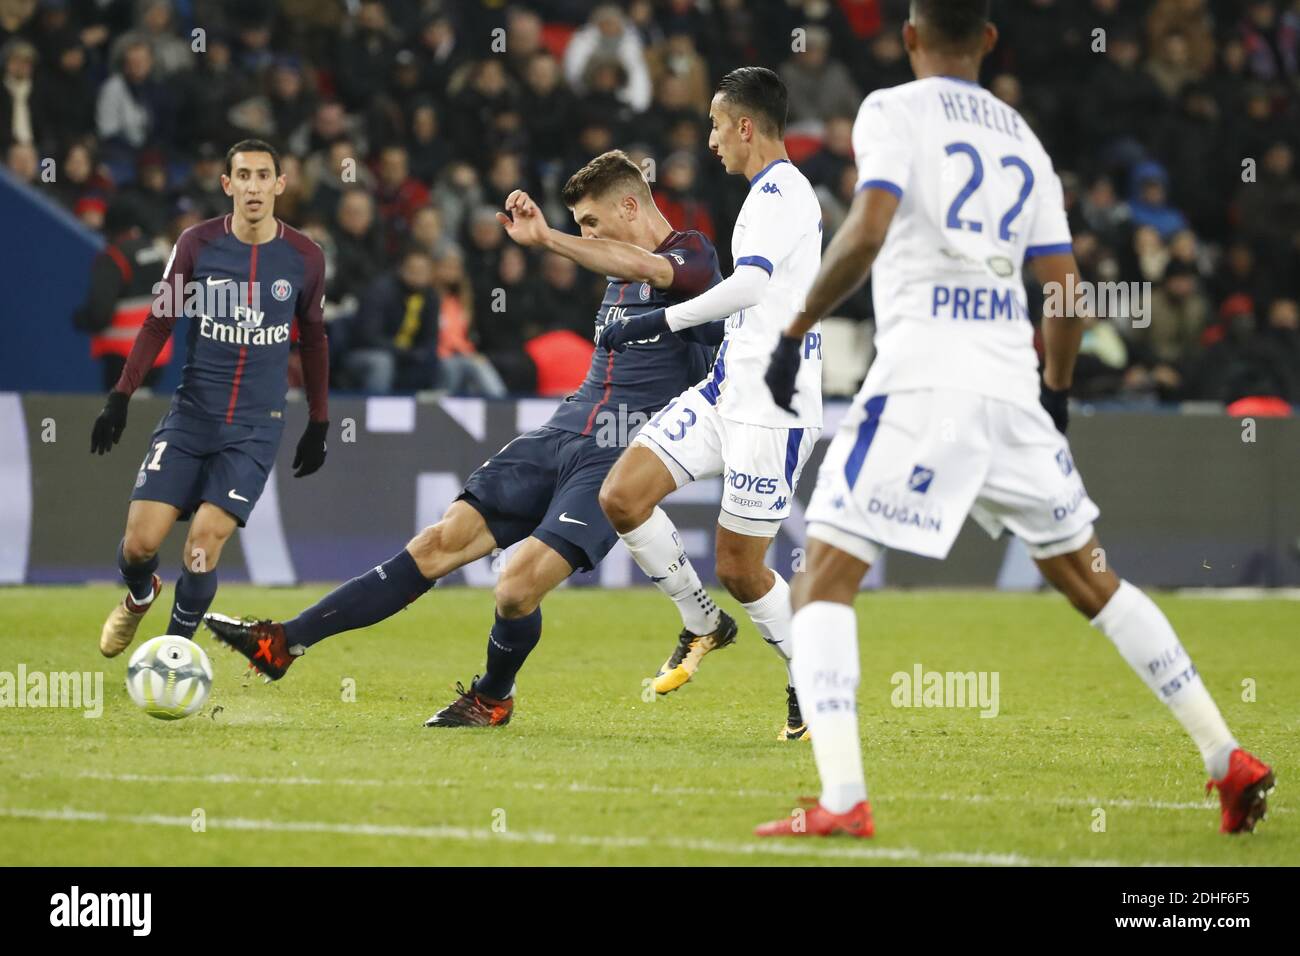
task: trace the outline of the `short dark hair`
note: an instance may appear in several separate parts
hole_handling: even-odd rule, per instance
[[[735,69],[724,76],[718,85],[717,92],[743,112],[750,113],[762,130],[768,135],[780,138],[785,134],[788,110],[788,94],[784,84],[776,73],[767,68],[747,66]]]
[[[231,175],[234,154],[241,152],[263,152],[272,156],[276,177],[281,174],[280,156],[275,148],[263,140],[250,138],[239,141],[230,147],[226,153],[225,166],[225,172],[227,176]]]
[[[641,170],[624,151],[616,149],[598,155],[571,176],[562,189],[561,198],[571,210],[585,196],[598,197],[616,187],[626,188],[630,192],[637,192],[644,200],[650,197],[649,187]]]
[[[912,0],[911,9],[914,19],[919,18],[936,31],[941,40],[954,46],[966,46],[981,37],[990,17],[990,0]]]

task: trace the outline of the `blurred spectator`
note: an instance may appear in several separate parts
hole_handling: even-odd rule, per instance
[[[1176,232],[1188,227],[1186,217],[1169,203],[1167,197],[1168,175],[1165,167],[1156,161],[1147,160],[1136,165],[1131,172],[1132,188],[1129,204],[1134,223],[1137,227],[1150,226],[1156,230],[1162,240],[1166,240]]]
[[[355,7],[355,16],[340,38],[339,44],[337,80],[339,91],[345,104],[354,109],[364,107],[383,92],[397,47],[394,32],[389,23],[387,10],[379,0],[364,0]]]
[[[1275,0],[1248,0],[1245,15],[1238,29],[1247,57],[1250,72],[1259,80],[1293,80],[1300,72],[1300,12],[1292,8],[1279,15]]]
[[[801,164],[800,168],[815,187],[820,187],[832,193],[837,193],[845,167],[856,170],[852,142],[852,131],[855,118],[852,113],[827,118],[821,148]]]
[[[1199,357],[1202,332],[1208,323],[1209,307],[1199,289],[1199,280],[1193,266],[1181,260],[1171,260],[1166,269],[1163,281],[1151,296],[1148,324],[1144,327],[1131,327],[1129,334],[1131,361],[1126,377],[1126,387],[1131,391],[1157,391],[1163,398],[1170,399],[1180,395],[1188,370]]]
[[[162,155],[158,150],[143,150],[137,156],[135,181],[121,190],[121,195],[129,201],[139,224],[149,237],[162,235],[172,214],[176,199],[169,188],[167,169]]]
[[[200,142],[195,149],[195,160],[188,178],[179,188],[180,194],[187,199],[202,220],[226,214],[231,208],[231,199],[224,194],[221,183],[221,176],[224,172],[225,151],[220,149],[213,142]],[[282,169],[286,160],[291,158],[290,154],[281,155]],[[280,213],[280,204],[277,200],[277,213]],[[295,177],[301,181],[300,174]]]
[[[353,187],[343,195],[338,204],[334,228],[330,230],[337,250],[337,268],[332,288],[327,289],[327,297],[336,301],[358,297],[369,282],[380,270],[383,259],[380,233],[375,221],[374,201],[364,188]]]
[[[35,87],[35,70],[37,55],[36,47],[22,38],[14,38],[0,49],[0,148],[8,149],[12,143],[21,143],[34,146],[38,143],[38,128],[45,119]]]
[[[788,89],[788,120],[792,124],[810,121],[819,121],[825,117],[837,114],[855,115],[863,99],[847,68],[842,62],[830,59],[831,36],[823,27],[808,27],[806,33],[806,50],[795,53],[781,65],[779,72]]]
[[[169,91],[155,76],[150,45],[140,37],[132,37],[120,49],[118,68],[100,88],[96,109],[96,123],[99,135],[106,145],[114,145],[128,150],[141,148],[147,142],[157,146],[170,144],[174,114],[174,102]]]
[[[570,330],[590,341],[594,335],[594,316],[596,303],[591,301],[592,296],[584,294],[581,280],[583,276],[576,264],[566,257],[553,253],[545,253],[542,258],[541,285],[538,291],[538,313],[546,330]]]
[[[1276,335],[1264,335],[1257,329],[1257,319],[1252,303],[1243,296],[1232,296],[1222,306],[1219,323],[1212,330],[1212,343],[1203,355],[1196,371],[1195,392],[1199,397],[1227,404],[1246,397],[1276,397],[1292,402],[1300,401],[1300,370],[1294,365],[1294,357],[1279,349]],[[1278,311],[1278,320],[1284,336],[1292,311],[1284,304]]]
[[[440,293],[439,329],[437,351],[439,361],[437,387],[455,395],[466,395],[493,398],[506,397],[507,388],[491,362],[479,353],[471,338],[474,324],[474,312],[464,271],[464,264],[458,252],[449,248],[435,264],[434,281]],[[512,247],[505,252],[518,254],[520,259],[519,276],[523,277],[525,270],[520,249]]]
[[[40,64],[37,84],[41,92],[41,133],[57,152],[63,151],[76,139],[84,136],[93,129],[96,85],[90,73],[86,51],[75,32],[69,29],[60,34],[51,45],[49,59]]]
[[[374,280],[362,294],[352,325],[352,334],[348,350],[342,357],[342,368],[367,392],[380,394],[433,388],[438,384],[439,368],[438,358],[439,298],[433,286],[433,263],[427,252],[412,247],[402,254],[398,267]]]
[[[30,143],[14,142],[8,148],[6,156],[6,164],[9,171],[21,182],[32,184],[36,182],[38,171],[38,156],[34,147]]]
[[[558,62],[547,53],[539,53],[529,61],[525,74],[521,105],[531,144],[537,155],[543,157],[560,157],[568,149],[574,133],[576,100],[572,92],[564,85]]]
[[[441,135],[437,108],[431,100],[425,99],[416,102],[412,109],[410,134],[407,142],[410,171],[412,176],[427,186],[435,182],[452,157],[448,143]]]
[[[681,102],[702,116],[707,113],[713,90],[708,66],[695,48],[691,34],[683,28],[670,33],[664,42],[649,50],[647,56],[652,82],[657,85],[667,78],[674,78],[681,86]]]
[[[411,221],[416,211],[429,203],[429,188],[410,175],[408,154],[404,146],[390,145],[382,149],[379,156],[376,197],[379,217],[385,228],[385,247],[388,254],[393,256],[406,243],[409,236]]]
[[[694,157],[684,152],[676,152],[666,157],[660,171],[659,182],[652,191],[656,203],[665,217],[675,230],[686,231],[697,230],[713,240],[716,234],[709,203],[704,198],[697,181],[698,166]]]
[[[590,64],[593,59],[617,62],[622,69],[623,83],[617,92],[618,98],[638,113],[645,111],[651,103],[652,85],[641,42],[636,30],[616,4],[602,4],[594,10],[588,23],[574,33],[565,51],[564,72],[569,83],[580,95],[585,93]]]
[[[110,57],[115,59],[122,47],[138,39],[148,43],[157,75],[162,78],[168,78],[180,72],[192,69],[196,58],[189,44],[176,35],[171,0],[141,0],[136,6],[138,29],[135,33],[125,34],[110,47]]]

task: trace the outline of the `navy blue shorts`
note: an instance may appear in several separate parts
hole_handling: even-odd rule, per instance
[[[283,429],[283,422],[257,426],[232,424],[185,415],[173,409],[166,414],[152,435],[147,453],[138,473],[131,500],[160,501],[174,506],[182,512],[180,520],[187,520],[203,501],[207,501],[230,513],[242,528],[263,490],[275,461]]]
[[[504,548],[532,535],[564,557],[575,569],[591,570],[603,559],[618,538],[598,504],[600,485],[623,450],[617,444],[602,448],[594,437],[545,426],[519,436],[471,474],[459,497],[481,513],[499,548]]]

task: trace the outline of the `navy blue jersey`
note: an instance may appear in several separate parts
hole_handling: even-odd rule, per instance
[[[611,353],[597,346],[587,376],[578,390],[566,398],[546,424],[552,427],[589,436],[600,429],[602,412],[626,420],[636,413],[647,418],[687,388],[706,377],[716,345],[722,340],[723,322],[713,322],[676,334],[665,334],[629,345],[626,351]],[[654,252],[666,258],[673,266],[674,280],[667,289],[655,289],[649,283],[610,280],[596,318],[594,337],[598,341],[604,325],[693,298],[722,280],[713,243],[697,231],[673,231]]]
[[[117,389],[130,394],[137,386],[181,313],[189,317],[185,366],[172,406],[186,415],[233,424],[256,426],[282,420],[287,388],[287,373],[293,322],[297,321],[311,420],[327,420],[328,357],[323,320],[324,259],[320,248],[305,235],[279,222],[272,240],[251,246],[235,237],[228,215],[194,225],[180,235],[162,278],[171,299],[160,308],[157,303],[135,343]]]

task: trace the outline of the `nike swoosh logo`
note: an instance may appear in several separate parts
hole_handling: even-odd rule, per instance
[[[247,503],[249,499],[243,496],[238,494],[234,489],[231,489],[228,494],[229,498]]]
[[[567,516],[567,513],[562,513],[558,519],[561,522],[578,524],[584,526],[588,526],[586,522],[571,518]]]
[[[210,276],[205,280],[209,286],[220,284],[232,281],[232,279],[230,278],[215,279]]]

